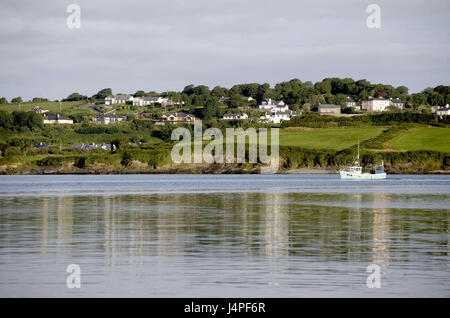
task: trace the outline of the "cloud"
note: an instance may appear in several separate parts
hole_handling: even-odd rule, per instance
[[[375,30],[366,28],[366,8],[372,1],[350,0],[291,1],[245,0],[214,1],[210,0],[101,1],[46,1],[1,2],[0,10],[0,95],[10,98],[20,95],[26,98],[41,96],[57,99],[64,97],[75,91],[90,95],[105,87],[112,87],[114,91],[133,92],[139,89],[150,90],[180,90],[189,83],[226,86],[246,82],[276,82],[293,78],[316,81],[332,76],[360,78],[397,85],[407,85],[412,92],[438,84],[448,84],[449,62],[449,37],[447,21],[450,11],[449,1],[377,1],[381,8],[382,28]],[[69,30],[66,26],[67,5],[76,2],[81,6],[82,28]]]

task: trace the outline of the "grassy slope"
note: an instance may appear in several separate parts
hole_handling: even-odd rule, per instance
[[[370,127],[368,128],[322,128],[303,130],[305,129],[284,129],[280,130],[280,146],[296,146],[307,149],[316,149],[341,150],[349,147],[357,143],[359,138],[360,142],[378,135],[387,128],[383,127]]]
[[[47,109],[52,112],[60,112],[60,102],[54,102],[48,101],[50,102],[26,102],[20,104],[20,111],[26,111],[30,110],[35,107],[39,106],[43,108]],[[74,102],[61,102],[61,112],[65,113],[63,112],[70,110],[74,106],[85,104],[85,102],[81,101],[76,101]],[[0,110],[11,111],[19,111],[19,104],[13,104],[9,103],[11,104],[0,105]]]
[[[388,142],[388,145],[393,148],[401,150],[434,150],[444,152],[450,152],[450,128],[424,128],[411,130],[404,133],[394,138]]]

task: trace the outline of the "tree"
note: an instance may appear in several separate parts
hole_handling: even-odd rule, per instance
[[[87,99],[87,96],[84,96],[78,93],[73,93],[70,95],[65,99],[62,100],[64,101],[78,101]]]
[[[244,103],[243,97],[242,96],[237,94],[232,94],[234,95],[231,95],[228,105],[231,108],[235,108],[242,107]]]
[[[12,115],[13,119],[13,124],[16,129],[20,129],[22,127],[27,127],[32,130],[43,127],[43,117],[38,114],[34,112],[13,111]]]
[[[11,103],[22,103],[23,101],[21,97],[19,96],[20,97],[16,97],[11,100]]]
[[[212,95],[218,97],[218,98],[223,97],[227,97],[229,93],[227,88],[222,87],[218,86],[215,86],[211,92]]]
[[[139,90],[132,96],[137,97],[141,97],[145,96],[145,92],[143,90]]]
[[[8,102],[6,98],[5,97],[1,97],[0,100],[0,104],[7,104]]]
[[[98,99],[104,99],[109,96],[112,95],[112,89],[110,88],[105,88],[101,90],[97,92],[98,93],[94,95],[93,98]]]
[[[32,100],[32,102],[36,103],[39,102],[46,102],[49,100],[46,98],[34,97]]]
[[[6,129],[12,129],[13,127],[14,122],[12,114],[8,112],[1,110],[0,111],[0,127]]]
[[[331,93],[331,83],[328,81],[323,81],[321,82],[317,82],[315,85],[315,89],[321,94],[326,94]]]

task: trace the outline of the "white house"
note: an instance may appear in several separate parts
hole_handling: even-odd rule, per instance
[[[117,122],[126,121],[127,117],[125,116],[119,116],[111,114],[107,114],[109,115],[105,115],[97,117],[92,119],[93,122],[103,124],[108,124]]]
[[[278,106],[283,107],[287,107],[288,110],[289,108],[284,102],[280,100],[280,101],[273,100],[270,98],[268,99],[266,99],[262,100],[261,104],[257,106],[259,109],[263,111],[268,110],[272,110]]]
[[[401,99],[397,98],[394,99],[390,98],[391,106],[397,107],[398,109],[403,110],[404,108],[404,103]]]
[[[391,106],[391,100],[382,98],[383,97],[378,97],[380,98],[370,98],[362,101],[362,105],[361,105],[363,110],[372,111],[384,111],[388,108],[387,107]]]
[[[143,99],[144,105],[148,105],[155,104],[157,103],[163,105],[161,106],[166,106],[170,104],[169,98],[163,97],[159,97],[160,96],[156,97],[144,97]]]
[[[242,114],[224,114],[223,117],[224,120],[241,120],[248,119],[248,115],[244,113]]]
[[[118,94],[116,95],[111,95],[105,98],[105,104],[108,105],[116,104],[121,103],[125,103],[129,101],[133,102],[134,98],[132,95],[128,94]]]
[[[349,107],[357,108],[359,106],[357,106],[355,101],[352,97],[348,96],[347,95],[346,102],[346,106]]]
[[[163,121],[179,123],[193,123],[197,118],[197,117],[191,114],[183,113],[184,112],[181,112],[177,113],[165,113],[162,115],[162,119]]]
[[[439,108],[436,110],[436,114],[440,116],[446,115],[450,115],[450,106],[447,104],[445,107]]]
[[[260,119],[262,121],[274,123],[281,123],[281,121],[286,121],[290,120],[293,116],[293,115],[292,111],[283,112],[279,111],[278,112],[274,111],[270,111],[272,112],[266,112],[265,115],[261,116]]]
[[[73,124],[73,120],[69,118],[61,116],[58,113],[55,117],[55,115],[48,115],[44,114],[43,117],[43,123],[46,124]]]

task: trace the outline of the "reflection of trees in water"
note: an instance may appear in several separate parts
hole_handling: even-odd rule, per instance
[[[61,196],[57,198],[57,237],[56,246],[58,255],[63,255],[70,254],[72,245],[73,213],[73,197],[69,196]]]
[[[289,211],[286,207],[286,200],[287,202],[286,194],[278,193],[264,193],[262,202],[260,200],[261,211],[264,215],[261,219],[261,231],[264,232],[264,244],[265,254],[271,257],[287,256],[289,252]]]
[[[373,249],[372,262],[382,266],[382,265],[387,266],[389,262],[390,219],[390,209],[386,208],[373,208]],[[389,206],[389,196],[383,193],[373,193],[373,202],[378,206],[382,205]]]
[[[3,222],[8,229],[1,234],[0,239],[7,246],[13,238],[11,233],[31,233],[41,253],[50,253],[56,246],[56,254],[83,255],[84,251],[103,257],[105,264],[112,265],[122,262],[132,262],[142,265],[146,256],[174,256],[181,257],[201,254],[213,257],[233,257],[265,255],[271,257],[294,255],[320,257],[326,260],[349,260],[382,263],[388,263],[395,252],[395,245],[390,244],[392,239],[403,240],[402,244],[413,246],[422,239],[401,233],[427,234],[427,240],[441,246],[440,255],[450,255],[449,211],[396,209],[393,218],[390,214],[391,194],[383,193],[320,194],[296,193],[223,193],[205,194],[189,194],[128,195],[112,196],[70,196],[34,198],[6,199],[1,203]],[[410,254],[398,254],[394,256],[409,258]],[[342,207],[332,203],[344,203]]]

